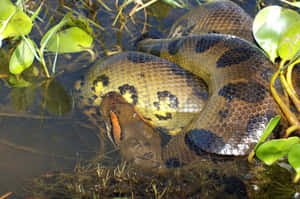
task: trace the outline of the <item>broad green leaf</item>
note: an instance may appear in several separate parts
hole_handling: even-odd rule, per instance
[[[1,24],[13,14],[16,9],[16,6],[9,0],[1,0],[0,3],[0,24]]]
[[[277,160],[282,157],[286,155],[290,151],[291,147],[295,144],[299,144],[300,142],[300,138],[296,137],[289,137],[291,138],[283,139],[278,139],[269,141],[262,144],[257,148],[256,152],[256,156],[261,160],[268,165],[270,165]]]
[[[288,160],[290,164],[295,170],[297,174],[300,174],[300,144],[296,144],[292,146],[289,153],[288,154]]]
[[[274,129],[277,125],[280,120],[281,116],[279,115],[275,116],[277,117],[272,118],[269,122],[262,135],[259,141],[256,145],[254,149],[255,152],[259,146],[264,142]]]
[[[68,15],[62,19],[58,24],[53,27],[45,34],[41,40],[40,44],[41,46],[41,50],[40,50],[43,57],[44,48],[45,50],[46,46],[48,43],[51,37],[52,38],[56,33],[56,32],[70,21],[70,17]]]
[[[34,54],[32,50],[35,48],[35,45],[33,41],[29,39],[27,39],[29,43],[29,44],[23,39],[14,51],[11,57],[9,65],[9,69],[11,73],[16,75],[21,73],[26,69],[31,66],[34,60]],[[31,47],[29,45],[30,43]]]
[[[77,27],[72,27],[65,30],[58,32],[50,38],[46,46],[46,50],[54,52],[63,53],[71,53],[84,51],[92,46],[93,38],[83,30]]]
[[[291,26],[283,33],[279,42],[278,49],[278,53],[281,58],[284,62],[292,59],[300,48],[300,23],[297,23]]]
[[[273,63],[278,55],[277,50],[279,43],[279,41],[282,35],[287,29],[289,27],[293,24],[300,20],[300,15],[296,12],[292,10],[283,8],[279,6],[270,6],[261,10],[256,16],[254,20],[253,27],[253,32],[255,39],[260,46],[266,51]]]
[[[0,0],[0,35],[2,39],[9,37],[13,37],[17,36],[26,35],[30,33],[31,32],[32,24],[31,19],[21,10],[17,8],[8,0]]]

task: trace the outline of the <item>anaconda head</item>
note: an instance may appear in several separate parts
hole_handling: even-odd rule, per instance
[[[159,132],[153,127],[135,110],[134,106],[130,104],[119,94],[115,92],[110,92],[104,96],[103,100],[100,106],[100,111],[104,117],[107,129],[108,136],[115,145],[119,146],[122,157],[127,161],[132,162],[136,166],[142,168],[149,169],[156,168],[160,166],[162,162],[161,157],[161,144],[160,139]]]

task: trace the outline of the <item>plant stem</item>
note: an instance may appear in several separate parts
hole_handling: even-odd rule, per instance
[[[50,77],[46,64],[46,63],[44,59],[43,55],[40,55],[42,67],[43,67],[45,74],[47,78],[51,78]]]
[[[248,162],[252,163],[250,162],[252,162],[255,155],[255,151],[253,149],[250,154],[248,156]]]
[[[293,125],[300,125],[298,120],[296,116],[295,115],[283,101],[280,97],[276,90],[274,86],[275,82],[275,81],[282,71],[279,69],[273,76],[270,83],[270,88],[274,98],[279,105],[282,110],[287,118],[290,124]],[[280,68],[281,68],[283,64],[281,62]]]
[[[293,182],[296,183],[298,182],[300,178],[300,174],[297,173],[293,179]]]

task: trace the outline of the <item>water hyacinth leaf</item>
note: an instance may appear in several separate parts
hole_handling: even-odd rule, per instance
[[[277,125],[280,120],[281,116],[279,115],[275,116],[277,117],[272,118],[269,122],[262,135],[259,141],[256,145],[254,149],[255,152],[259,146],[263,143],[272,132]]]
[[[261,10],[256,16],[254,20],[253,27],[253,32],[255,39],[260,46],[266,51],[273,63],[278,55],[277,50],[279,43],[279,41],[283,33],[292,25],[296,22],[300,20],[300,15],[296,12],[292,10],[283,8],[279,6],[270,6]]]
[[[290,152],[288,154],[288,160],[291,166],[293,167],[297,174],[300,174],[300,144],[296,144],[292,146]]]
[[[2,39],[9,37],[14,37],[24,35],[26,35],[30,33],[32,28],[32,22],[30,18],[21,10],[17,8],[8,0],[1,0],[0,3],[0,35]]]
[[[291,138],[283,139],[278,139],[269,141],[262,144],[257,148],[256,152],[256,156],[261,160],[268,165],[270,165],[276,161],[280,158],[286,155],[290,150],[293,145],[296,144],[300,143],[300,138],[296,137],[289,137]]]
[[[51,37],[46,45],[46,50],[49,51],[61,53],[69,53],[80,52],[88,49],[92,47],[93,39],[90,35],[83,30],[77,27],[72,27],[65,30],[58,32]]]
[[[281,38],[279,42],[278,49],[278,53],[282,60],[285,61],[290,60],[295,56],[297,52],[300,48],[300,23],[297,23],[292,26],[291,26],[283,33]]]
[[[41,46],[41,51],[43,52],[45,47],[46,47],[47,44],[51,37],[56,34],[56,32],[70,21],[70,19],[67,14],[67,16],[62,19],[58,24],[53,27],[45,34],[41,40],[40,44]]]
[[[0,3],[0,23],[2,23],[12,15],[16,9],[16,6],[9,0],[1,0]]]
[[[16,75],[21,73],[26,69],[32,65],[35,56],[32,50],[33,49],[35,49],[35,44],[32,40],[28,39],[28,43],[23,39],[14,51],[11,57],[9,65],[9,70],[11,73]]]

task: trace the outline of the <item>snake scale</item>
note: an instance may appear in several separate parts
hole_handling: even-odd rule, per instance
[[[269,81],[275,69],[258,48],[253,44],[252,27],[252,19],[242,8],[230,1],[214,1],[196,7],[176,21],[170,31],[168,38],[164,39],[146,39],[138,42],[138,49],[144,52],[124,52],[103,59],[95,65],[77,86],[81,106],[92,109],[98,109],[101,103],[101,112],[105,116],[108,130],[112,129],[110,118],[112,112],[118,118],[122,134],[120,147],[124,152],[124,156],[144,156],[135,162],[139,164],[151,164],[149,160],[165,164],[169,166],[177,166],[201,156],[203,152],[229,156],[242,156],[248,154],[260,138],[269,120],[281,112],[270,92]],[[167,132],[173,135],[166,145],[162,146],[157,132]],[[281,121],[281,126],[287,125],[284,117]],[[117,96],[111,92],[120,93]]]

